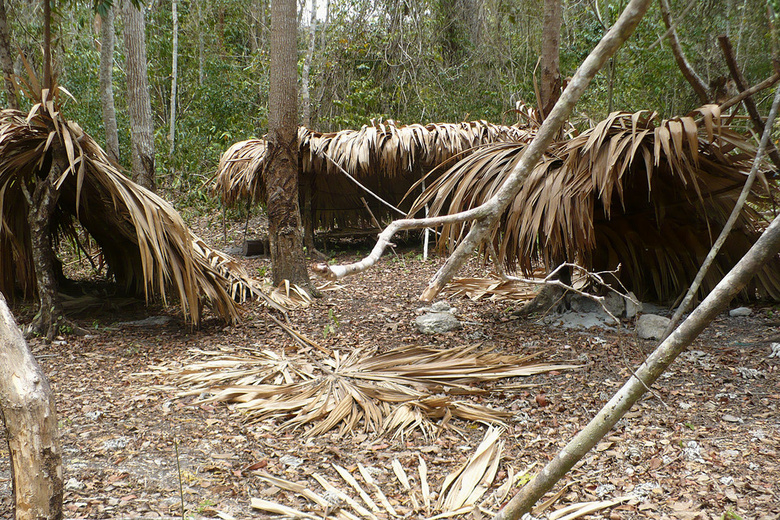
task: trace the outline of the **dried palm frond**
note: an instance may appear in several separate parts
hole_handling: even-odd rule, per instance
[[[486,298],[492,301],[520,301],[531,300],[537,295],[538,285],[526,283],[514,280],[506,280],[499,278],[483,278],[465,277],[463,278],[454,278],[445,288],[444,293],[451,297],[465,296],[474,301]]]
[[[479,445],[464,464],[452,473],[446,476],[438,493],[439,499],[434,508],[431,499],[427,477],[427,465],[424,459],[418,455],[419,486],[415,485],[398,459],[394,458],[390,466],[405,499],[401,511],[392,506],[386,494],[397,494],[397,490],[388,489],[392,481],[386,482],[384,491],[362,464],[358,464],[358,470],[354,475],[345,468],[332,463],[337,474],[360,498],[362,504],[333,482],[321,474],[313,473],[312,476],[324,490],[324,494],[317,493],[300,482],[294,482],[262,472],[257,473],[258,478],[275,487],[292,492],[314,504],[309,511],[295,510],[281,503],[252,498],[252,508],[283,515],[288,518],[312,518],[332,515],[336,518],[349,519],[363,518],[376,519],[388,515],[396,517],[417,513],[435,519],[458,516],[474,509],[482,496],[493,483],[501,460],[504,442],[499,439],[504,429],[489,427]],[[368,490],[361,485],[357,478],[358,474],[365,483]]]
[[[166,201],[127,178],[112,165],[99,145],[74,122],[65,120],[50,102],[35,106],[27,116],[17,110],[0,111],[0,274],[0,290],[10,298],[18,287],[28,296],[35,292],[35,278],[30,247],[30,230],[26,219],[27,205],[22,188],[31,189],[35,177],[47,170],[52,158],[49,146],[53,139],[62,139],[70,166],[58,181],[59,197],[51,228],[53,234],[72,232],[76,221],[90,234],[100,248],[100,258],[108,267],[108,272],[126,291],[150,299],[159,296],[166,304],[168,292],[173,291],[178,295],[183,315],[195,324],[199,323],[202,303],[210,304],[227,322],[238,319],[238,309],[234,297],[247,291],[260,297],[251,278],[229,257],[211,249],[190,231],[174,208]]]
[[[300,357],[283,359],[264,353],[255,356],[227,355],[219,352],[205,353],[214,359],[170,370],[184,385],[192,387],[181,395],[193,395],[211,391],[214,395],[207,400],[232,402],[253,421],[272,419],[282,421],[282,428],[306,428],[305,436],[313,436],[339,427],[342,432],[362,427],[363,431],[384,434],[404,434],[416,428],[431,436],[438,430],[431,421],[440,420],[443,427],[453,418],[490,424],[500,423],[509,416],[504,412],[458,399],[458,396],[480,395],[486,392],[475,384],[502,378],[518,377],[576,367],[568,365],[533,362],[534,356],[516,356],[477,351],[477,346],[463,346],[444,350],[427,347],[410,347],[394,349],[380,355],[359,348],[344,356],[338,352],[323,358]]]
[[[748,173],[755,150],[746,138],[722,123],[716,106],[705,106],[688,116],[662,120],[653,112],[616,113],[570,141],[554,146],[531,173],[491,236],[500,261],[509,268],[529,273],[541,263],[551,268],[565,261],[577,261],[589,270],[610,271],[621,265],[620,280],[641,298],[666,300],[676,298],[687,286],[734,206]],[[483,204],[497,191],[518,162],[526,146],[518,143],[502,143],[479,149],[433,181],[412,207],[412,213],[429,203],[433,214],[455,213]],[[704,280],[703,291],[707,293],[758,237],[764,220],[754,208],[746,206],[712,273]],[[765,295],[780,300],[780,261],[776,260],[763,270],[741,296]],[[462,223],[443,227],[439,246],[446,249],[459,241],[467,230]],[[751,195],[754,203],[762,199],[760,188]]]
[[[322,227],[361,225],[370,221],[361,197],[369,199],[369,207],[377,219],[388,215],[388,208],[378,203],[341,172],[342,168],[375,194],[393,205],[399,205],[409,189],[422,175],[440,164],[468,153],[477,146],[500,141],[526,142],[535,130],[490,124],[484,121],[420,124],[399,126],[393,121],[379,121],[358,129],[329,133],[319,133],[303,127],[299,128],[300,193],[312,193],[311,204],[315,211],[314,223]],[[262,174],[266,144],[264,140],[253,139],[233,144],[221,157],[215,177],[215,191],[229,204],[248,199],[254,202],[264,202],[265,196]]]

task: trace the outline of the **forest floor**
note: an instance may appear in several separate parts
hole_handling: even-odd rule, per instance
[[[53,385],[56,396],[65,467],[65,510],[67,518],[270,518],[275,516],[250,507],[253,497],[276,502],[325,518],[325,510],[258,477],[261,472],[297,482],[321,494],[314,472],[348,490],[332,466],[333,462],[354,473],[358,463],[368,467],[398,513],[413,519],[430,517],[426,511],[413,509],[409,496],[392,473],[391,462],[397,458],[417,487],[419,457],[426,461],[431,491],[436,492],[445,476],[462,464],[483,438],[486,427],[458,420],[431,439],[417,433],[403,438],[381,438],[359,431],[349,434],[328,433],[307,440],[300,431],[279,431],[273,422],[248,423],[240,412],[222,403],[193,404],[194,397],[177,398],[177,381],[152,367],[180,366],[201,358],[190,349],[263,350],[294,353],[299,347],[259,304],[248,303],[242,324],[229,327],[210,314],[198,331],[189,329],[175,309],[139,304],[93,310],[75,318],[90,335],[64,337],[49,345],[34,339],[29,345]],[[777,519],[780,515],[780,359],[771,355],[771,337],[780,342],[780,314],[777,307],[754,306],[750,317],[719,316],[673,365],[646,396],[554,489],[563,493],[539,518],[572,503],[627,497],[625,501],[585,518],[634,519]],[[636,338],[629,322],[623,331],[558,329],[510,314],[517,304],[484,300],[450,299],[464,325],[460,330],[431,337],[417,332],[412,323],[420,306],[417,298],[442,260],[420,261],[418,250],[386,256],[376,268],[349,279],[304,310],[289,312],[293,328],[329,349],[347,352],[357,347],[384,350],[394,347],[428,345],[449,347],[480,342],[483,349],[513,354],[541,353],[545,362],[576,362],[581,367],[517,379],[514,385],[480,397],[480,403],[513,413],[502,436],[504,453],[492,491],[514,473],[539,471],[600,409],[654,347],[654,343]],[[0,446],[0,518],[11,516],[10,472],[7,445]],[[118,324],[151,316],[168,316],[167,322],[142,328]],[[271,268],[266,258],[241,259],[252,273]],[[196,228],[205,235],[221,226],[202,221]],[[334,255],[340,263],[357,257],[354,251]],[[13,308],[20,320],[29,319],[30,308]],[[466,268],[473,274],[482,273],[477,263]],[[460,518],[481,518],[484,513],[473,512]]]

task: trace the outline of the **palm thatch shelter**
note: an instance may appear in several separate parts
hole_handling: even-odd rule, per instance
[[[433,168],[454,158],[464,156],[478,146],[501,141],[526,142],[532,137],[532,130],[477,121],[458,123],[442,123],[398,125],[392,120],[385,122],[374,122],[359,129],[328,133],[320,133],[303,127],[299,127],[299,190],[304,224],[310,237],[314,227],[339,228],[374,226],[373,219],[397,218],[410,208],[410,201],[403,201],[408,190]],[[247,200],[256,203],[266,201],[262,174],[265,162],[265,141],[261,138],[234,143],[221,157],[215,177],[214,189],[228,205]],[[385,201],[402,210],[397,212],[373,198],[358,182]]]
[[[590,270],[607,271],[620,267],[619,280],[644,300],[672,301],[686,290],[735,204],[756,154],[749,140],[721,121],[719,107],[709,104],[684,117],[661,120],[655,112],[616,113],[571,140],[554,145],[537,165],[491,235],[498,261],[510,268],[529,273],[541,264],[551,269],[564,261],[576,262]],[[495,193],[518,162],[526,147],[521,143],[502,143],[482,148],[435,178],[410,209],[413,213],[429,203],[432,214],[446,214],[466,210],[485,202]],[[702,285],[702,292],[708,293],[756,240],[766,223],[759,210],[768,201],[769,187],[766,180],[753,192],[725,246]],[[746,298],[767,297],[780,301],[780,258],[776,258],[759,273],[741,295]],[[439,244],[442,249],[453,245],[466,233],[465,224],[444,226]]]
[[[258,282],[252,278],[230,257],[212,249],[190,231],[174,208],[158,196],[133,182],[114,167],[98,144],[74,122],[66,121],[51,101],[47,102],[37,103],[28,116],[16,110],[0,110],[0,291],[11,300],[18,291],[28,298],[36,293],[35,269],[31,252],[31,230],[27,218],[29,195],[37,179],[46,176],[58,150],[65,150],[67,167],[57,181],[58,201],[53,213],[50,231],[52,237],[70,236],[87,255],[86,246],[78,238],[77,223],[90,235],[99,248],[99,254],[92,255],[108,268],[108,273],[128,293],[151,299],[159,297],[165,302],[171,293],[177,295],[185,318],[197,325],[201,318],[202,305],[207,304],[228,322],[238,319],[237,301],[251,295],[262,297]]]

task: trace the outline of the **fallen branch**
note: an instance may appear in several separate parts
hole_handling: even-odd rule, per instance
[[[588,453],[615,424],[644,394],[646,388],[652,385],[674,360],[729,303],[745,286],[753,276],[769,259],[780,251],[780,217],[777,217],[748,252],[680,326],[649,356],[623,386],[579,434],[574,437],[536,477],[519,491],[493,520],[518,520],[573,467],[575,463]]]
[[[330,266],[321,263],[313,267],[315,274],[330,279],[337,279],[366,270],[378,261],[393,235],[400,230],[420,228],[458,222],[474,221],[470,231],[430,282],[420,299],[424,301],[431,301],[458,271],[474,249],[482,243],[501,215],[516,196],[528,176],[558,133],[560,128],[570,115],[575,105],[595,75],[620,46],[628,39],[649,7],[651,0],[631,0],[617,21],[580,66],[556,104],[525,151],[519,163],[496,194],[487,202],[470,210],[447,216],[421,219],[405,219],[394,221],[380,235],[377,243],[370,254],[360,261],[352,264]]]
[[[668,336],[679,321],[682,315],[689,310],[691,304],[700,287],[703,280],[731,231],[744,206],[760,167],[765,152],[770,141],[772,130],[780,105],[780,89],[778,89],[767,119],[751,170],[735,205],[720,234],[708,253],[697,274],[682,302],[678,307],[673,316],[663,335],[664,339]]]

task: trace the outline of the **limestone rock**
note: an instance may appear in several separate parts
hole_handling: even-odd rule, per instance
[[[738,307],[740,308],[736,308],[729,311],[729,316],[732,317],[740,317],[749,316],[752,312],[751,308],[745,307]]]
[[[643,314],[637,321],[636,326],[636,330],[639,337],[643,339],[660,339],[671,320],[668,318],[662,316],[651,314]]]
[[[461,324],[454,315],[449,312],[431,312],[417,317],[414,322],[418,330],[424,334],[437,334],[451,331],[460,328]]]

